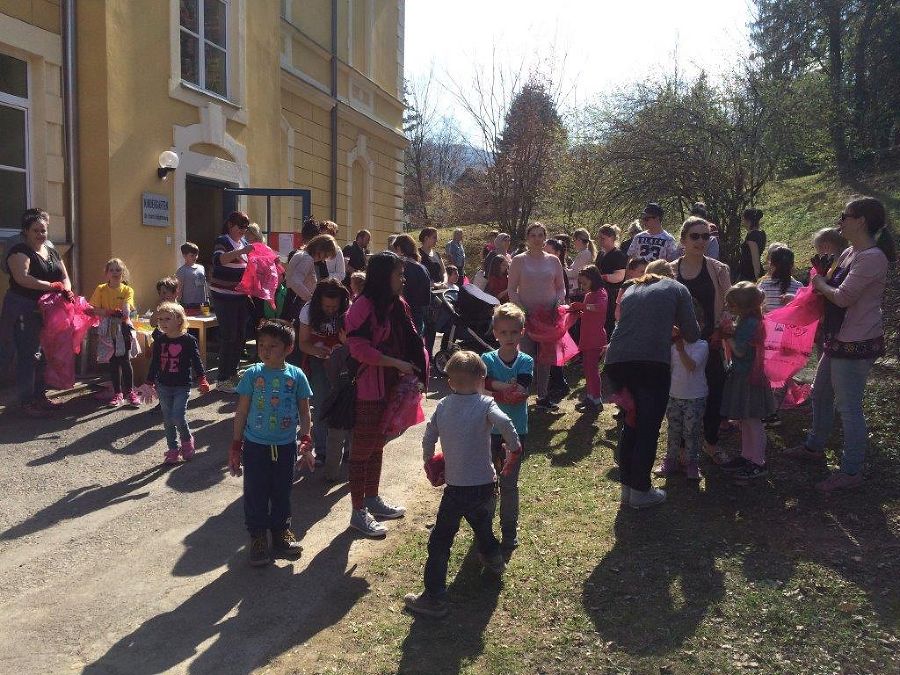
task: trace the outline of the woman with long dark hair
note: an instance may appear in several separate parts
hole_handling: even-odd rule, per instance
[[[839,219],[839,232],[850,244],[825,275],[816,275],[811,283],[825,300],[823,352],[817,367],[812,393],[812,420],[810,430],[804,443],[788,451],[788,455],[803,459],[824,461],[824,449],[832,430],[835,409],[841,417],[843,440],[840,469],[815,487],[825,493],[858,487],[863,483],[862,473],[868,442],[868,432],[862,404],[866,383],[874,361],[886,352],[881,308],[889,265],[896,261],[896,245],[886,222],[885,208],[879,200],[871,197],[858,197],[847,203]]]
[[[383,451],[386,440],[380,429],[388,395],[400,374],[418,374],[424,385],[427,381],[428,360],[423,341],[414,327],[408,305],[402,297],[404,260],[393,253],[384,251],[369,258],[363,291],[346,314],[345,327],[350,354],[360,364],[357,372],[355,417],[349,465],[352,508],[350,526],[370,537],[383,537],[387,529],[375,518],[390,519],[404,517],[405,508],[388,504],[378,495]]]
[[[761,258],[762,253],[766,248],[766,233],[761,229],[760,224],[764,214],[761,210],[753,208],[744,209],[741,223],[748,229],[747,234],[741,248],[741,256],[738,271],[738,281],[744,280],[756,283],[763,273]]]
[[[418,251],[414,241],[410,235],[401,233],[394,241],[392,245],[392,251],[403,259],[405,281],[402,294],[409,307],[416,330],[424,337],[425,333],[425,316],[431,302],[431,278],[425,266],[421,264]]]

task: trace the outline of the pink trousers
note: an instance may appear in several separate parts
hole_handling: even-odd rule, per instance
[[[599,365],[602,353],[602,349],[590,349],[582,351],[582,361],[586,382],[586,393],[594,399],[601,398],[601,383],[599,369]]]

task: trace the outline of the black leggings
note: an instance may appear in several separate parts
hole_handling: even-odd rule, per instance
[[[704,416],[704,438],[707,443],[714,446],[718,444],[720,424],[723,418],[720,413],[721,404],[726,375],[723,352],[719,349],[710,349],[705,371],[708,387],[708,393]]]
[[[114,392],[117,394],[130,392],[133,387],[133,370],[130,358],[131,342],[133,338],[133,330],[129,324],[121,323],[121,329],[124,340],[124,348],[125,354],[121,356],[111,356],[109,363],[110,377]]]

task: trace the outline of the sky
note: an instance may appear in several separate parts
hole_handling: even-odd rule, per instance
[[[567,106],[574,107],[628,83],[672,67],[676,53],[678,62],[687,73],[703,68],[713,75],[724,70],[748,51],[747,34],[752,9],[750,0],[453,0],[406,0],[405,21],[405,73],[407,80],[423,79],[432,70],[437,81],[452,89],[454,82],[467,88],[476,67],[490,68],[492,51],[501,65],[514,70],[524,61],[527,69],[538,61],[554,61],[562,74]],[[456,119],[464,133],[471,136],[475,131],[461,107],[443,87],[437,87],[440,109]]]

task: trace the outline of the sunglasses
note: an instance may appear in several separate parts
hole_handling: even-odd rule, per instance
[[[839,223],[844,221],[848,218],[856,218],[860,217],[846,212],[842,212],[839,219]]]
[[[702,233],[691,233],[688,235],[691,240],[696,241],[702,239],[706,241],[710,240],[711,234],[707,232]]]

